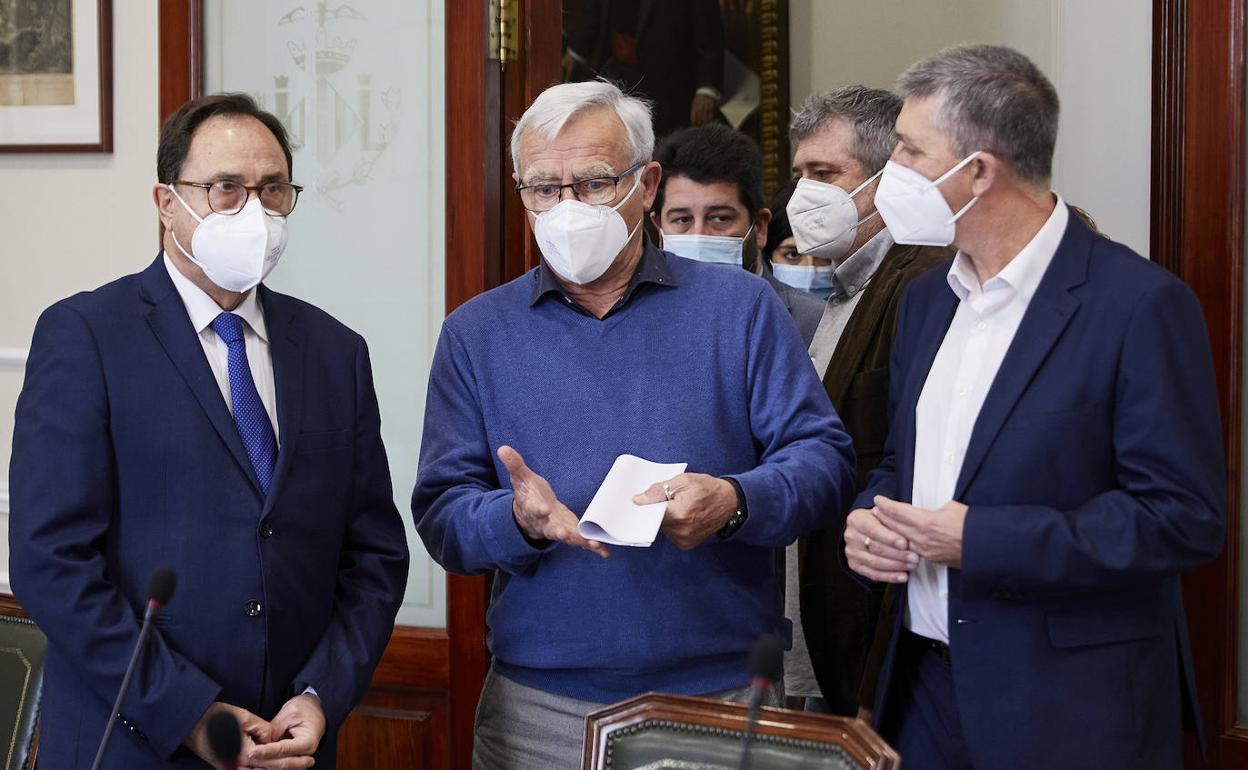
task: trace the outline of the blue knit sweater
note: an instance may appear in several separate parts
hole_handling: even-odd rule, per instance
[[[753,642],[763,633],[787,634],[781,595],[783,577],[777,551],[806,531],[828,525],[844,513],[854,486],[852,445],[814,372],[791,319],[769,285],[744,271],[689,261],[648,245],[632,289],[602,321],[578,310],[558,292],[541,291],[551,280],[543,267],[474,299],[446,318],[433,363],[413,511],[419,533],[433,558],[453,573],[496,573],[488,618],[496,670],[522,684],[582,700],[612,702],[650,689],[695,695],[745,685],[745,663]],[[509,475],[494,453],[505,443],[515,448],[572,511],[582,514],[618,454],[631,453],[656,462],[688,462],[688,471],[735,478],[745,492],[749,516],[747,523],[727,541],[715,537],[686,552],[660,536],[650,548],[615,547],[609,559],[558,543],[534,549],[514,523]]]

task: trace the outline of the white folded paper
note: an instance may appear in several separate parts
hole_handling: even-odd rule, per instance
[[[663,464],[651,462],[625,453],[617,458],[580,521],[578,529],[581,536],[611,545],[642,547],[649,547],[657,536],[667,505],[666,501],[645,505],[635,505],[631,499],[656,483],[662,483],[685,471],[687,463]]]

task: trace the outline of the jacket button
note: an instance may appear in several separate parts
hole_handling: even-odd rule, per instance
[[[266,522],[261,525],[259,532],[260,536],[265,539],[272,537],[274,533],[274,528],[268,523]]]
[[[255,617],[261,614],[262,608],[261,603],[255,600],[250,600],[245,603],[244,608],[245,615],[249,617]]]

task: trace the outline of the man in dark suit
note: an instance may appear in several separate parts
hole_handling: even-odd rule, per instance
[[[906,101],[897,123],[898,142],[875,201],[898,241],[957,244],[955,260],[915,280],[903,298],[891,363],[891,428],[884,458],[846,520],[843,552],[850,570],[869,580],[903,586],[877,694],[875,718],[910,768],[1130,768],[1168,770],[1182,766],[1181,723],[1197,713],[1179,575],[1215,557],[1224,535],[1224,467],[1210,351],[1199,305],[1182,281],[1121,245],[1093,234],[1049,188],[1059,99],[1050,83],[1028,59],[1006,47],[953,47],[911,67],[898,82]]]
[[[790,271],[823,271],[828,301],[809,351],[827,392],[852,437],[859,462],[858,483],[879,463],[888,429],[888,364],[902,291],[910,281],[953,255],[948,248],[897,243],[875,212],[877,178],[896,143],[894,126],[902,100],[889,91],[853,85],[810,96],[792,118],[791,130],[797,186],[785,210],[804,264],[787,266]],[[840,566],[840,528],[811,531],[788,550],[786,610],[794,624],[794,647],[786,657],[786,693],[811,699],[809,708],[853,716],[859,708],[859,691],[881,604],[883,590],[870,590],[850,578]],[[777,270],[789,260],[783,253],[770,257]]]
[[[286,219],[297,199],[285,130],[244,95],[217,95],[188,103],[170,118],[161,132],[154,197],[164,229],[162,253],[145,271],[53,304],[37,322],[17,411],[11,467],[11,580],[16,596],[49,638],[40,722],[40,765],[50,768],[89,768],[138,633],[148,575],[160,565],[174,568],[179,584],[170,607],[160,613],[122,708],[104,767],[128,770],[207,766],[206,721],[219,710],[234,713],[245,732],[242,764],[249,768],[334,767],[335,732],[364,691],[389,637],[405,586],[408,558],[403,523],[394,505],[367,350],[361,337],[313,306],[258,285],[285,249]]]
[[[586,0],[570,35],[563,64],[566,80],[571,80],[583,69],[616,82],[625,90],[653,101],[655,136],[662,137],[681,127],[706,124],[716,118],[718,104],[723,99],[724,29],[719,0]]]
[[[664,250],[690,259],[748,269],[756,268],[762,258],[758,251],[768,240],[771,211],[763,205],[762,157],[753,140],[721,123],[678,130],[658,145],[654,158],[664,169],[649,217],[660,234],[660,245]],[[809,348],[825,305],[819,298],[778,282],[768,272],[763,275],[777,292],[799,330],[804,345]]]

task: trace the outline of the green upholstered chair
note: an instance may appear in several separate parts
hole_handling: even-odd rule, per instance
[[[38,722],[44,658],[47,639],[34,623],[24,618],[0,615],[0,770],[28,770],[34,766],[38,747]]]

